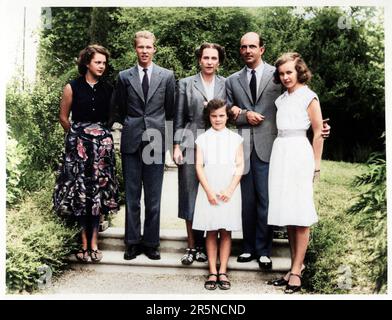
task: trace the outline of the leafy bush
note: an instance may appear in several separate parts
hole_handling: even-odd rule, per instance
[[[33,291],[38,288],[38,281],[41,276],[39,268],[45,265],[49,266],[53,274],[57,274],[65,264],[64,260],[76,246],[76,234],[79,232],[74,227],[68,228],[52,211],[51,194],[51,190],[47,188],[38,192],[26,194],[20,206],[7,210],[6,217],[7,224],[6,247],[6,284],[9,292]],[[52,179],[48,181],[48,185],[53,185],[53,175]]]
[[[121,155],[119,151],[120,150],[116,150],[115,156],[116,162],[116,175],[119,186],[119,204],[125,204],[125,190],[124,179],[122,170],[122,166]]]
[[[21,164],[26,155],[25,156],[25,151],[21,145],[14,139],[10,137],[8,127],[7,129],[7,134],[6,157],[6,176],[7,194],[6,198],[7,206],[11,205],[17,201],[21,197],[22,193],[20,186],[20,181],[22,173]]]
[[[56,168],[64,147],[64,133],[58,121],[59,104],[63,83],[59,80],[50,84],[44,81],[34,87],[27,88],[25,91],[20,91],[17,84],[12,84],[7,88],[6,107],[6,114],[7,120],[10,130],[10,136],[17,141],[20,148],[24,150],[24,157],[19,165],[20,175],[19,187],[24,190],[32,191],[37,190],[43,186],[47,180],[47,173]]]
[[[357,176],[354,181],[354,187],[364,186],[365,190],[359,196],[356,203],[350,208],[349,212],[356,215],[358,219],[356,225],[364,234],[362,241],[363,247],[366,251],[366,256],[367,264],[373,267],[367,268],[369,277],[374,281],[374,292],[386,292],[387,282],[387,217],[386,194],[386,166],[385,153],[374,153],[369,159],[367,164],[366,171],[362,174]]]

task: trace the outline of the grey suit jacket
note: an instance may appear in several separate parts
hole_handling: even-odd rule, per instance
[[[194,148],[194,141],[197,136],[197,129],[205,129],[205,125],[203,117],[204,103],[208,101],[202,82],[200,72],[198,74],[179,80],[176,93],[176,110],[174,118],[174,129],[175,135],[174,140],[174,144],[180,144],[181,148],[189,147]],[[225,78],[217,75],[215,77],[214,98],[226,100]],[[193,135],[191,136],[183,129],[187,129],[191,131]]]
[[[273,142],[277,135],[276,118],[276,110],[275,101],[282,92],[282,85],[273,83],[273,75],[275,71],[275,67],[265,63],[261,81],[258,89],[256,103],[253,103],[246,72],[246,67],[227,78],[226,82],[227,100],[229,107],[234,105],[246,110],[255,111],[265,116],[265,120],[260,125],[254,126],[250,125],[247,121],[245,113],[241,113],[236,122],[237,127],[244,138],[244,147],[245,157],[248,158],[254,144],[257,155],[262,161],[269,162],[272,148]],[[245,134],[244,129],[250,129],[250,135]]]
[[[146,129],[156,129],[155,133],[159,132],[162,138],[161,140],[153,139],[154,144],[164,152],[165,150],[165,119],[170,120],[173,118],[174,110],[175,79],[172,71],[165,69],[154,64],[150,81],[149,89],[146,101],[145,101],[139,75],[137,66],[131,68],[120,72],[118,76],[116,85],[112,96],[110,117],[109,118],[109,126],[111,127],[115,121],[123,125],[121,137],[121,153],[132,153],[136,151],[142,140],[142,135]],[[158,145],[160,141],[162,144]]]

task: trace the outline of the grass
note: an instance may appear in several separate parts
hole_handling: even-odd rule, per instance
[[[368,278],[369,258],[363,245],[366,241],[364,233],[357,228],[358,217],[347,213],[349,208],[357,201],[357,197],[363,189],[359,187],[353,187],[354,177],[364,172],[366,166],[341,162],[323,161],[320,181],[315,188],[315,200],[320,221],[312,229],[312,234],[306,260],[308,268],[304,281],[309,292],[322,293],[347,293],[354,294],[363,293],[368,294],[373,293],[374,283]]]

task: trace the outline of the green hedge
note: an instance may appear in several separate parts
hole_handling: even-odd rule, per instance
[[[53,213],[51,200],[52,188],[47,188],[40,191],[25,195],[20,205],[7,210],[6,217],[7,226],[6,245],[6,285],[9,292],[13,292],[32,291],[38,288],[39,280],[42,275],[39,268],[45,265],[50,267],[52,273],[55,275],[66,265],[65,259],[76,246],[76,236],[79,232],[73,227],[68,227]],[[47,184],[52,186],[55,180],[49,179]]]

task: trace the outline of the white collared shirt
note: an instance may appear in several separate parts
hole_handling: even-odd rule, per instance
[[[142,83],[144,75],[145,74],[143,70],[145,68],[141,67],[139,64],[137,65],[139,74],[140,82]],[[147,72],[149,83],[150,85],[152,72],[153,67],[153,63],[151,64],[149,64],[151,65],[146,68],[148,69]]]
[[[208,101],[212,100],[214,97],[215,77],[214,75],[213,80],[209,83],[205,82],[202,75],[200,74],[202,82],[207,98]]]
[[[258,94],[258,92],[262,76],[264,67],[264,62],[261,62],[259,66],[255,68],[256,74],[256,81],[257,79],[256,88],[256,97]],[[247,75],[248,83],[250,83],[252,74],[251,73],[252,69],[248,67],[247,68]]]

